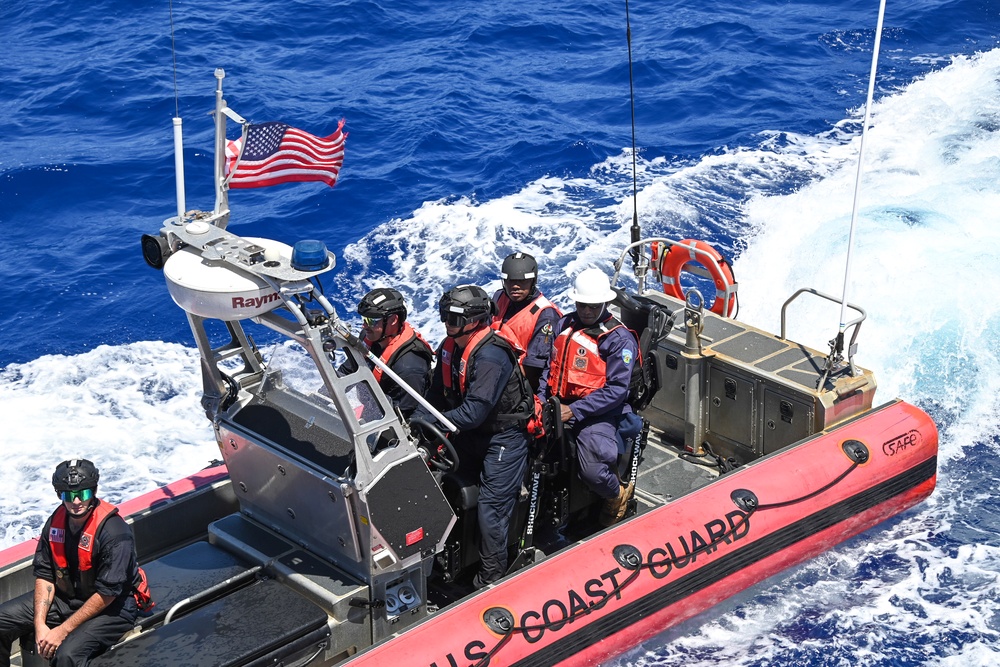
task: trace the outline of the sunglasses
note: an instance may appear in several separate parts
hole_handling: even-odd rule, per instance
[[[382,318],[372,317],[363,316],[362,319],[365,326],[371,328],[375,328],[382,320]]]
[[[88,488],[86,489],[61,491],[59,495],[62,501],[67,502],[71,502],[78,498],[84,502],[90,501],[94,496],[94,488]]]
[[[447,326],[456,327],[463,327],[469,323],[470,319],[466,316],[462,314],[448,311],[443,311],[441,314],[441,319]]]

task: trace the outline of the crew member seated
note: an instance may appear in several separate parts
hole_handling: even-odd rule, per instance
[[[560,420],[569,426],[576,442],[580,477],[594,493],[605,499],[599,518],[601,525],[609,526],[621,520],[634,491],[634,479],[623,485],[618,474],[617,460],[619,453],[618,425],[632,412],[628,402],[632,365],[637,362],[638,342],[634,333],[610,314],[606,307],[616,296],[606,275],[598,269],[590,267],[577,276],[569,297],[576,302],[576,310],[560,319],[548,364],[542,374],[538,395],[543,402],[554,396],[561,401]]]
[[[38,542],[33,560],[34,592],[5,601],[0,607],[0,665],[8,667],[14,640],[34,632],[36,654],[54,667],[86,666],[95,657],[103,653],[133,627],[137,618],[139,601],[148,602],[148,587],[139,573],[133,533],[130,526],[119,515],[116,507],[97,497],[99,471],[90,460],[73,459],[59,463],[52,476],[52,485],[61,502],[46,522]]]
[[[555,326],[562,314],[537,288],[538,264],[531,255],[521,252],[515,252],[504,259],[501,267],[502,289],[497,291],[493,298],[497,305],[497,312],[493,319],[494,326],[505,324],[526,353],[520,362],[533,392],[537,392],[540,375],[549,357]]]
[[[365,295],[358,304],[357,311],[363,318],[363,343],[395,373],[421,396],[425,393],[429,384],[434,351],[423,337],[407,321],[407,309],[402,294],[393,288],[377,288]],[[385,394],[400,411],[404,419],[408,419],[418,405],[417,400],[377,366],[370,364],[372,372]],[[355,371],[350,356],[342,367],[341,372],[349,373]]]
[[[515,505],[526,473],[529,441],[525,422],[532,413],[532,395],[518,363],[517,353],[508,341],[489,327],[496,306],[485,291],[476,285],[462,285],[445,292],[439,303],[441,320],[445,323],[447,336],[438,349],[438,360],[426,399],[459,429],[452,440],[460,455],[462,471],[476,476],[480,482],[477,511],[480,534],[480,568],[473,581],[473,587],[481,588],[503,577],[508,565],[508,533]],[[419,407],[413,416],[432,421]]]

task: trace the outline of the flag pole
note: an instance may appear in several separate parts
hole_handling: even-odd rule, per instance
[[[228,190],[225,185],[224,177],[226,127],[226,115],[224,111],[228,105],[223,97],[222,81],[225,77],[224,69],[218,67],[214,73],[217,80],[215,118],[216,129],[215,136],[215,160],[214,164],[216,192],[215,216],[217,216],[216,225],[225,230],[228,223]]]

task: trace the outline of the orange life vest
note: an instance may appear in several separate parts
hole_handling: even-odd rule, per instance
[[[462,353],[458,368],[458,384],[457,391],[461,396],[465,396],[468,361],[482,344],[489,342],[488,337],[491,333],[498,336],[509,345],[516,362],[520,365],[520,357],[524,352],[519,343],[513,335],[510,329],[501,324],[485,327],[473,333]],[[455,344],[455,339],[448,336],[442,344],[440,362],[442,366],[442,379],[446,393],[456,391],[453,382],[452,360],[454,356]]]
[[[439,363],[441,369],[445,398],[455,407],[465,395],[469,361],[482,346],[488,344],[496,344],[505,349],[512,358],[515,368],[491,416],[482,427],[489,430],[497,431],[509,426],[511,421],[528,421],[535,413],[535,400],[520,365],[520,358],[524,353],[508,327],[492,325],[480,329],[472,334],[458,361],[458,384],[456,388],[453,379],[453,363],[456,346],[454,338],[447,337],[441,345]]]
[[[56,587],[67,598],[87,599],[96,591],[94,584],[97,578],[97,573],[93,571],[93,554],[98,532],[108,519],[118,513],[118,508],[110,503],[100,500],[87,517],[80,532],[80,538],[76,548],[76,558],[80,576],[80,590],[75,590],[69,571],[69,561],[66,556],[66,533],[68,529],[69,513],[63,505],[58,506],[49,525],[49,550],[52,554],[52,562],[55,567]]]
[[[379,359],[391,368],[397,359],[404,354],[412,350],[416,353],[426,357],[429,361],[433,361],[433,349],[427,341],[408,322],[404,322],[400,333],[394,336],[382,352]],[[376,381],[380,383],[384,372],[380,367],[376,366],[371,369]]]
[[[77,547],[78,561],[78,568],[82,573],[92,568],[92,553],[98,530],[109,517],[118,513],[117,507],[105,501],[99,501],[87,518],[82,529]],[[69,566],[66,554],[65,543],[68,521],[68,513],[62,504],[56,510],[50,523],[49,536],[49,544],[56,569],[63,572],[62,576],[57,575],[57,579],[64,578]]]
[[[562,316],[561,311],[550,301],[544,295],[540,294],[529,304],[512,316],[507,322],[503,323],[503,318],[512,303],[506,292],[502,292],[497,301],[498,314],[494,316],[493,324],[502,323],[509,327],[514,336],[519,342],[522,349],[527,350],[528,346],[536,328],[539,317],[548,308],[554,309],[558,317]]]
[[[599,355],[599,343],[602,338],[612,331],[624,325],[614,317],[594,326],[575,330],[571,326],[559,333],[554,342],[554,353],[550,360],[548,386],[551,394],[568,403],[584,397],[606,385],[606,362]]]
[[[88,598],[96,592],[96,573],[93,567],[93,553],[95,549],[97,535],[106,520],[118,513],[118,507],[101,499],[87,517],[80,534],[77,549],[77,566],[79,571],[81,590],[75,592],[69,573],[69,565],[65,545],[68,523],[68,513],[62,504],[56,509],[49,526],[48,542],[56,572],[55,583],[58,589],[68,598],[78,597],[84,599]],[[145,573],[140,567],[134,580],[132,593],[141,611],[147,611],[154,606]]]

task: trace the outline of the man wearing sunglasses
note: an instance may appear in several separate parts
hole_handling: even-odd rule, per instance
[[[118,514],[117,508],[96,497],[99,472],[92,462],[84,459],[75,459],[59,463],[51,480],[61,503],[47,521],[37,545],[33,563],[34,591],[0,605],[0,666],[9,667],[13,640],[35,632],[35,650],[40,657],[57,666],[87,665],[91,659],[104,652],[134,626],[138,611],[133,591],[139,580],[136,553],[131,528]]]
[[[480,550],[480,568],[472,583],[475,588],[483,588],[506,574],[509,524],[527,467],[528,443],[526,424],[533,411],[533,396],[519,364],[519,355],[509,341],[489,326],[496,308],[486,291],[475,285],[462,285],[445,292],[439,303],[440,320],[445,323],[447,336],[438,349],[438,361],[427,397],[460,431],[454,436],[454,444],[459,451],[462,471],[480,479],[477,515],[481,535]]]
[[[599,519],[601,525],[608,526],[622,520],[635,483],[623,485],[616,470],[619,451],[617,430],[624,417],[632,412],[628,402],[632,365],[637,362],[638,342],[635,334],[612,316],[606,307],[616,296],[606,275],[597,268],[589,268],[579,274],[569,295],[576,303],[576,310],[560,319],[548,366],[542,373],[538,396],[543,402],[553,395],[561,401],[561,420],[568,423],[576,439],[581,478],[594,493],[605,499]]]
[[[359,303],[357,309],[363,320],[362,334],[365,345],[405,382],[423,397],[428,387],[433,359],[433,350],[425,340],[407,321],[407,309],[402,294],[393,288],[376,288],[365,295]],[[378,367],[373,365],[372,371],[383,391],[407,420],[418,406],[417,400]],[[353,368],[345,368],[345,372],[353,372]]]
[[[498,313],[493,317],[494,324],[503,323],[511,330],[526,354],[520,362],[533,392],[537,391],[540,375],[548,359],[552,344],[555,326],[561,316],[559,309],[546,298],[537,287],[538,265],[533,256],[522,252],[515,252],[504,259],[501,270],[503,288],[495,293],[493,298],[497,305]]]

